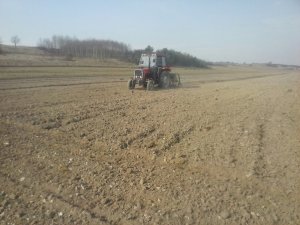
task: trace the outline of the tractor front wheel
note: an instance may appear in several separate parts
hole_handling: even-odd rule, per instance
[[[127,86],[128,84],[128,89],[130,90],[134,89],[135,85],[134,81],[131,79],[132,80],[128,80]]]
[[[152,91],[154,88],[154,81],[153,80],[149,80],[147,83],[147,91]]]

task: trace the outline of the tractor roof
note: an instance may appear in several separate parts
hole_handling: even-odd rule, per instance
[[[154,56],[165,57],[163,54],[155,52],[151,53],[144,53],[140,56],[149,56],[147,57]]]

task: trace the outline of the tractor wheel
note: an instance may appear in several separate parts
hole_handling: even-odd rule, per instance
[[[162,72],[161,76],[160,77],[160,81],[159,86],[166,89],[170,87],[170,77],[168,72]]]
[[[127,81],[129,82],[127,83],[128,85],[128,89],[130,90],[134,89],[134,85],[135,87],[134,82],[132,79]]]
[[[154,81],[153,80],[149,80],[147,83],[147,91],[152,91],[154,88]]]
[[[180,75],[179,74],[175,74],[177,75],[177,87],[181,87],[182,86],[180,78]]]

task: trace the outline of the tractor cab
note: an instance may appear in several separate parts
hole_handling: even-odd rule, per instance
[[[139,65],[139,67],[144,68],[146,67],[150,68],[155,67],[166,67],[166,62],[165,57],[156,53],[151,53],[153,54],[142,54],[140,58]]]

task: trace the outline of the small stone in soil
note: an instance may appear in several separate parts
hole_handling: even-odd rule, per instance
[[[224,219],[228,219],[230,217],[230,213],[227,211],[225,210],[220,213],[220,217]]]

